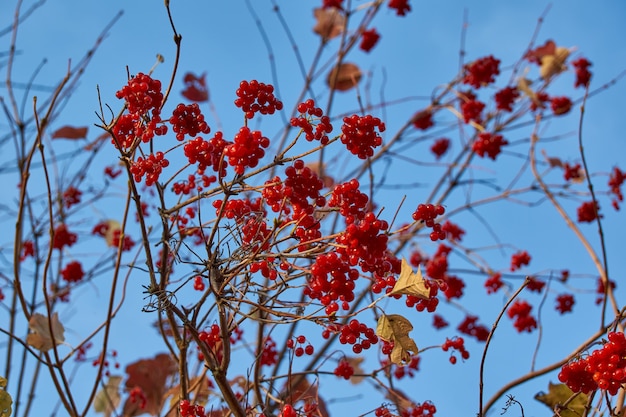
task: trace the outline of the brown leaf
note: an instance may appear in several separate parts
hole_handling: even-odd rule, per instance
[[[551,168],[557,167],[560,168],[564,168],[564,165],[560,158],[556,157],[549,157],[545,150],[542,150],[541,152],[543,156],[548,163]]]
[[[426,288],[425,281],[419,268],[418,269],[417,273],[414,273],[411,267],[403,257],[402,261],[400,277],[394,286],[389,295],[396,294],[412,295],[427,300],[430,296],[430,289]]]
[[[126,371],[128,378],[125,385],[128,391],[138,387],[142,390],[146,400],[144,408],[140,408],[140,402],[127,399],[124,406],[124,416],[131,417],[146,413],[156,416],[158,415],[162,407],[164,399],[164,395],[167,390],[166,384],[168,377],[172,376],[177,370],[176,364],[167,353],[157,354],[153,359],[143,359],[127,366]]]
[[[345,357],[345,359],[350,365],[353,369],[355,376],[350,376],[350,382],[356,385],[363,381],[365,377],[359,375],[364,375],[364,370],[362,369],[361,364],[364,360],[363,355],[358,357]]]
[[[53,348],[55,344],[58,345],[64,342],[64,328],[58,318],[58,314],[56,311],[50,319],[51,321],[53,334],[51,336],[47,317],[38,313],[34,313],[29,320],[29,328],[32,332],[27,335],[27,344],[43,352],[47,351]]]
[[[180,93],[190,101],[199,102],[209,101],[209,94],[208,89],[206,85],[206,73],[204,73],[199,77],[192,73],[188,72],[185,75],[183,80],[186,88]]]
[[[332,89],[335,89],[339,91],[346,91],[356,86],[362,77],[362,73],[357,65],[350,63],[342,63],[331,71],[328,76],[327,81],[328,86]]]
[[[558,47],[556,50],[554,55],[547,55],[543,57],[541,61],[540,74],[543,79],[546,80],[568,69],[565,63],[570,53],[569,49],[562,47]]]
[[[52,139],[68,139],[73,140],[86,138],[87,133],[88,131],[88,127],[80,127],[64,126],[52,133]]]
[[[409,320],[400,315],[394,314],[390,315],[381,315],[377,325],[376,334],[383,339],[389,341],[393,341],[394,345],[390,358],[392,363],[403,366],[410,362],[412,355],[416,355],[419,350],[415,342],[408,334],[413,328]]]
[[[329,8],[318,8],[314,10],[314,16],[317,21],[313,29],[314,32],[321,36],[322,40],[325,42],[340,35],[345,29],[346,22],[345,17],[340,9],[331,7]]]

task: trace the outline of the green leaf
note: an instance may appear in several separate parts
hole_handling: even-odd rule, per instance
[[[573,391],[564,384],[555,384],[549,383],[549,388],[548,393],[541,392],[536,395],[535,399],[549,407],[550,409],[554,410],[555,406],[559,406],[563,404],[574,395]],[[587,395],[583,393],[579,393],[567,406],[567,408],[560,409],[559,413],[561,417],[579,417],[584,414],[585,407],[587,403],[588,399]]]

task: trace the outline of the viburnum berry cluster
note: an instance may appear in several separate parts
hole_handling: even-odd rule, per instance
[[[380,38],[380,34],[375,30],[377,29],[373,28],[368,30],[364,30],[361,35],[362,36],[360,45],[359,46],[362,51],[369,52],[376,45]]]
[[[282,110],[284,104],[274,96],[274,86],[270,84],[265,84],[256,80],[250,81],[242,81],[239,87],[236,91],[237,98],[234,103],[237,107],[241,108],[245,115],[245,119],[252,119],[257,112],[264,115],[268,114],[272,114],[277,110]]]
[[[382,139],[378,132],[385,132],[385,124],[379,118],[369,115],[363,116],[354,115],[344,117],[343,122],[342,129],[341,141],[353,155],[357,155],[361,160],[373,156],[374,149],[382,144]]]
[[[288,339],[286,344],[287,348],[292,349],[296,357],[300,357],[304,355],[304,354],[309,355],[313,355],[314,351],[314,347],[311,343],[307,343],[307,339],[304,335],[300,335],[293,338]]]
[[[604,343],[602,348],[595,350],[588,356],[570,362],[563,366],[558,376],[559,380],[564,383],[574,392],[581,392],[587,394],[598,389],[607,391],[611,395],[616,395],[624,383],[626,383],[626,339],[623,332],[608,332],[608,342]]]
[[[464,345],[464,339],[460,337],[455,337],[451,339],[447,338],[443,345],[441,347],[444,352],[446,352],[452,349],[452,351],[457,351],[461,356],[461,358],[465,360],[469,358],[470,354],[466,349]],[[451,364],[457,364],[457,357],[452,353],[449,359]]]
[[[180,417],[206,417],[205,409],[204,406],[197,404],[192,404],[187,400],[181,400],[179,404]]]
[[[520,94],[519,90],[515,87],[509,87],[504,88],[500,90],[495,94],[494,99],[496,103],[496,108],[503,111],[512,112],[515,100],[519,98]]]
[[[424,204],[419,204],[416,210],[412,215],[412,218],[417,222],[421,221],[428,227],[434,229],[430,234],[430,239],[433,241],[442,240],[446,240],[446,232],[442,229],[442,225],[439,223],[435,223],[436,218],[445,214],[445,209],[442,205]]]
[[[514,320],[514,326],[520,334],[522,331],[530,332],[537,327],[537,322],[535,318],[531,315],[532,307],[528,302],[521,300],[515,300],[513,304],[508,308],[507,313],[508,317]]]
[[[176,133],[176,140],[183,141],[186,135],[194,137],[200,133],[207,134],[210,132],[210,128],[204,119],[204,115],[202,114],[198,104],[194,103],[189,105],[185,105],[181,103],[174,110],[172,116],[169,121],[172,126],[172,130]]]
[[[339,328],[339,342],[342,344],[347,344],[352,345],[352,349],[354,353],[358,354],[374,345],[378,343],[379,339],[375,333],[374,329],[370,328],[365,324],[355,319],[351,319],[346,325],[341,325]],[[323,333],[324,338],[328,336],[328,334]]]
[[[337,366],[333,371],[336,376],[339,377],[349,380],[354,374],[354,369],[350,363],[349,361],[344,358],[342,358],[339,362]]]
[[[480,88],[489,85],[495,81],[495,76],[500,75],[499,67],[500,61],[491,55],[479,59],[465,66],[465,75],[463,79],[463,84],[468,84],[476,88]]]
[[[600,207],[596,200],[582,203],[578,208],[577,211],[578,222],[583,223],[590,223],[594,221],[599,218],[604,217],[599,213]]]
[[[260,159],[265,156],[265,149],[269,146],[270,140],[262,135],[261,131],[252,131],[247,127],[242,127],[234,138],[234,143],[227,145],[224,149],[224,156],[228,158],[229,165],[233,166],[236,174],[242,175],[247,167],[253,168],[257,166]]]
[[[434,154],[436,159],[439,160],[448,150],[450,146],[450,140],[446,138],[441,138],[436,140],[433,144],[430,149],[433,154]]]
[[[146,177],[145,182],[146,186],[150,186],[154,184],[158,181],[163,169],[169,166],[169,160],[165,158],[164,153],[159,151],[154,154],[150,154],[146,158],[139,156],[131,166],[130,171],[134,178],[135,182],[141,182],[143,177]]]
[[[479,323],[478,322],[478,317],[470,315],[467,315],[462,322],[458,325],[457,330],[462,333],[475,338],[479,341],[482,342],[487,340],[489,333],[489,329],[485,326]]]
[[[82,264],[78,261],[69,262],[61,272],[63,279],[67,282],[78,282],[82,280],[84,276],[84,272],[82,268]]]
[[[608,185],[610,188],[610,193],[614,195],[614,197],[612,200],[612,206],[616,209],[614,210],[619,210],[619,203],[623,201],[624,197],[621,188],[623,184],[626,180],[626,173],[622,172],[618,167],[614,167],[613,171],[611,173],[609,178]]]
[[[295,127],[299,127],[305,134],[305,139],[308,141],[319,140],[321,145],[326,145],[329,141],[327,134],[333,131],[333,127],[328,116],[324,116],[321,108],[317,107],[314,100],[310,99],[297,105],[297,109],[301,116],[291,118],[290,124]],[[314,127],[313,122],[313,117],[318,118],[318,123]]]
[[[508,145],[509,142],[502,137],[504,136],[497,134],[493,134],[486,132],[481,132],[478,136],[474,142],[473,141],[472,149],[478,156],[483,157],[486,155],[494,161],[501,152],[503,146]]]

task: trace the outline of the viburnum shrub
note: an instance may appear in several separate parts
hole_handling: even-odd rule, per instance
[[[535,396],[557,415],[623,415],[626,378],[626,345],[623,308],[617,297],[622,270],[608,266],[620,257],[607,242],[623,234],[617,223],[626,175],[613,157],[590,172],[581,107],[593,105],[586,100],[614,83],[596,87],[587,52],[537,37],[510,62],[491,53],[475,56],[468,42],[456,74],[425,95],[421,83],[404,83],[404,97],[375,94],[382,70],[360,61],[397,46],[384,43],[398,34],[383,19],[408,19],[418,7],[414,1],[391,0],[367,2],[319,1],[309,22],[320,48],[313,52],[293,44],[304,85],[283,84],[284,71],[271,51],[272,75],[265,74],[249,46],[229,49],[231,62],[188,54],[168,0],[163,11],[174,37],[174,60],[119,69],[120,85],[93,102],[98,130],[60,124],[62,109],[111,26],[46,99],[35,99],[28,115],[15,96],[16,89],[48,91],[34,80],[25,87],[13,72],[17,30],[34,10],[16,10],[6,61],[5,139],[7,196],[1,208],[11,225],[0,248],[0,298],[5,365],[0,378],[0,416],[38,414],[212,417],[216,416],[319,417],[347,414],[337,405],[353,398],[350,416],[420,417],[471,412],[481,416],[535,400],[515,393],[532,379],[549,393]],[[450,404],[451,393],[476,396],[455,410]],[[581,315],[597,317],[592,330],[578,328]],[[243,66],[249,76],[233,81],[224,73]],[[279,6],[272,6],[291,42],[295,42]],[[267,21],[255,19],[269,50],[275,47],[266,36]],[[554,233],[545,223],[561,221],[567,227]],[[550,133],[554,124],[577,137]],[[143,52],[141,42],[130,42],[127,48]],[[445,386],[430,382],[444,374]],[[204,39],[211,52],[216,39]],[[210,102],[212,84],[219,92]]]

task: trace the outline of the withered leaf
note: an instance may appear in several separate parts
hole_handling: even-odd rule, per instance
[[[418,348],[414,340],[409,337],[409,333],[413,328],[409,320],[400,315],[395,314],[387,315],[382,314],[377,325],[376,334],[383,339],[395,343],[390,357],[392,363],[402,366],[410,362],[412,356],[418,354]]]
[[[56,311],[49,320],[51,320],[52,334],[50,332],[50,328],[48,324],[48,318],[42,314],[34,313],[29,320],[29,328],[32,333],[27,334],[27,344],[43,352],[45,352],[64,342],[64,328],[58,318],[58,314]]]
[[[556,51],[556,43],[552,40],[547,40],[545,44],[527,52],[524,58],[530,61],[535,63],[540,64],[543,57],[549,55],[554,55]]]
[[[176,364],[167,353],[157,354],[153,359],[143,359],[127,366],[126,371],[128,378],[125,385],[129,391],[137,387],[141,389],[145,397],[145,403],[142,408],[139,401],[131,401],[130,397],[124,404],[124,416],[131,417],[142,414],[147,413],[155,416],[159,414],[163,404],[165,391],[167,391],[167,387],[166,383],[168,378],[176,373]]]
[[[350,377],[350,382],[355,385],[358,384],[364,380],[364,376],[359,376],[364,374],[364,370],[362,369],[361,365],[364,360],[364,356],[359,356],[357,357],[345,357],[345,359],[350,365],[353,369],[354,375]]]
[[[566,384],[554,384],[550,382],[548,393],[538,393],[535,397],[535,399],[549,407],[550,409],[554,410],[555,406],[566,403],[574,393]],[[579,393],[574,399],[569,402],[567,408],[560,408],[559,415],[562,417],[575,417],[583,415],[588,401],[588,396],[583,393]]]
[[[419,267],[417,273],[413,272],[412,268],[404,258],[402,259],[401,272],[399,278],[390,294],[397,294],[412,295],[424,299],[428,299],[430,295],[430,290],[426,287],[424,278]]]
[[[548,55],[544,56],[541,60],[540,74],[543,79],[546,80],[566,70],[566,66],[565,63],[570,53],[568,48],[561,47],[557,47],[555,53],[552,55]]]
[[[333,7],[327,8],[318,8],[314,10],[314,16],[316,19],[316,24],[313,29],[314,32],[321,36],[322,40],[325,42],[340,35],[345,29],[346,20],[341,10]]]
[[[110,417],[114,412],[120,403],[121,399],[119,391],[119,386],[122,381],[122,376],[110,376],[105,385],[99,390],[94,399],[93,406],[94,404],[94,410],[99,413],[103,413],[106,417]]]
[[[73,140],[86,138],[87,133],[88,131],[88,127],[82,127],[64,126],[52,133],[52,139],[68,139]]]
[[[330,88],[340,91],[346,91],[356,86],[362,77],[362,73],[357,65],[350,63],[343,63],[336,67],[328,74],[327,83]]]

